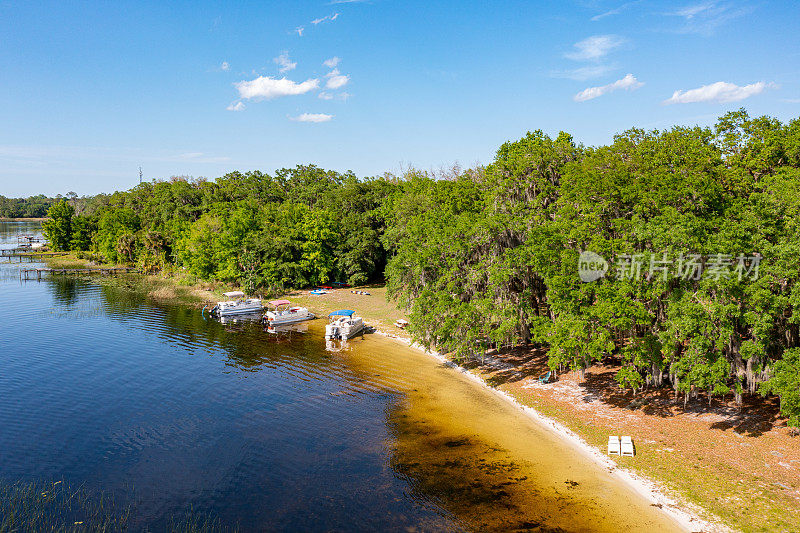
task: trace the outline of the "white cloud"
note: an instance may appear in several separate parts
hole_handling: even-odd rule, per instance
[[[230,66],[228,62],[227,61],[223,61],[220,67],[221,70],[224,71],[228,71],[230,68]]]
[[[288,55],[288,51],[283,51],[277,58],[273,58],[273,62],[280,66],[279,71],[281,74],[296,68],[297,64],[296,62],[291,62]]]
[[[300,27],[295,28],[294,32],[298,34],[298,36],[302,37],[304,31],[304,27],[302,26],[298,26]]]
[[[613,50],[625,43],[624,39],[616,35],[599,35],[589,37],[574,44],[575,51],[564,55],[568,58],[578,61],[596,61],[601,59]]]
[[[346,92],[342,92],[337,94],[335,94],[325,91],[323,91],[318,94],[318,98],[328,101],[336,99],[340,100],[345,101],[351,97],[352,95]]]
[[[674,14],[689,19],[693,18],[698,15],[709,11],[713,9],[715,5],[715,2],[703,2],[705,3],[697,4],[692,6],[688,6],[675,12]]]
[[[238,91],[241,98],[248,99],[271,99],[284,96],[297,95],[304,94],[319,87],[319,79],[310,79],[300,83],[284,78],[278,79],[266,76],[261,76],[249,81],[241,81],[234,84]]]
[[[347,84],[349,80],[349,76],[340,74],[339,69],[334,69],[326,75],[327,80],[326,84],[326,88],[331,89],[338,89],[342,87]]]
[[[230,111],[241,111],[245,109],[245,104],[240,101],[236,101],[238,102],[231,103],[226,109]]]
[[[675,30],[679,33],[693,33],[711,35],[720,26],[731,20],[747,14],[753,10],[753,6],[737,6],[727,2],[705,1],[700,3],[687,6],[674,12],[666,14],[683,19],[683,25]]]
[[[597,21],[607,17],[619,14],[623,11],[632,6],[641,2],[641,0],[636,0],[634,1],[628,2],[616,8],[595,16],[590,19],[593,21]]]
[[[339,13],[334,13],[334,14],[326,16],[321,18],[315,19],[311,21],[311,24],[317,25],[324,22],[329,21],[333,21],[337,19],[339,15]]]
[[[325,66],[332,69],[336,67],[340,62],[341,61],[339,57],[335,56],[324,61],[323,64]]]
[[[620,89],[627,90],[634,90],[642,86],[644,84],[638,81],[632,74],[627,74],[625,77],[612,83],[602,86],[586,88],[572,98],[576,101],[581,102],[593,99],[603,95]]]
[[[714,102],[723,103],[739,101],[760,93],[766,88],[771,85],[764,82],[758,82],[743,86],[738,86],[734,84],[720,81],[712,84],[702,86],[698,88],[685,91],[681,90],[675,91],[671,97],[662,103],[666,104],[708,102]]]
[[[581,81],[603,76],[617,69],[617,66],[607,65],[591,65],[574,69],[561,71],[554,71],[550,73],[550,76],[556,78],[566,78]]]
[[[311,113],[304,113],[296,117],[290,117],[290,120],[298,122],[303,122],[318,123],[330,121],[334,117],[331,115],[320,113],[313,114]]]

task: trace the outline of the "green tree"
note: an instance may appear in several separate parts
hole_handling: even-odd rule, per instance
[[[788,417],[789,425],[796,428],[800,427],[800,348],[792,348],[784,352],[781,360],[775,362],[771,370],[770,378],[761,384],[760,391],[762,395],[775,394],[780,398],[781,413]]]
[[[70,249],[70,243],[72,236],[72,220],[74,213],[74,208],[63,199],[50,207],[47,213],[48,219],[42,223],[43,232],[53,250],[61,251]]]

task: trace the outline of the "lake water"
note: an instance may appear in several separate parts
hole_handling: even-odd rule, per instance
[[[163,530],[170,518],[191,511],[214,517],[221,526],[237,526],[244,530],[342,531],[365,530],[398,531],[474,530],[662,531],[675,529],[675,525],[624,486],[507,403],[429,357],[374,334],[355,339],[344,352],[325,351],[322,320],[309,323],[308,331],[276,336],[252,322],[225,324],[206,319],[199,310],[153,303],[134,291],[69,277],[20,282],[18,270],[30,264],[0,262],[0,472],[2,482],[61,480],[131,505],[133,529]],[[10,248],[18,235],[38,230],[32,223],[0,222],[0,245]]]

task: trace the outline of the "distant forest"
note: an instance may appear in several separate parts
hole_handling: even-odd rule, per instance
[[[609,146],[582,147],[567,132],[551,137],[538,130],[501,146],[489,166],[436,174],[415,170],[365,179],[305,165],[273,173],[233,172],[214,181],[156,181],[90,200],[62,200],[52,205],[45,228],[54,248],[91,251],[106,260],[136,264],[147,270],[172,270],[201,279],[237,282],[251,291],[274,292],[339,280],[356,284],[385,280],[392,296],[409,312],[411,333],[420,343],[463,358],[480,356],[487,347],[526,343],[546,345],[552,370],[582,370],[609,357],[618,363],[617,382],[632,391],[670,386],[678,399],[731,395],[740,405],[747,394],[776,394],[791,425],[800,424],[800,119],[785,123],[767,116],[753,118],[741,109],[722,116],[714,127],[675,127],[665,131],[632,129],[617,135]],[[584,266],[597,275],[582,279]]]
[[[39,195],[26,198],[10,198],[0,195],[0,218],[43,218],[47,216],[48,209],[60,199],[57,198],[50,198],[43,195]]]

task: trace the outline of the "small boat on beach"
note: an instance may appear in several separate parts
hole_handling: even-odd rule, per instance
[[[305,307],[293,306],[291,302],[285,299],[269,301],[267,304],[273,308],[264,314],[263,319],[270,326],[275,326],[296,323],[316,318],[314,314],[310,312]]]
[[[257,313],[261,311],[263,307],[261,300],[256,298],[246,298],[244,293],[240,291],[225,292],[223,295],[231,300],[219,302],[210,310],[210,314],[222,317],[226,316],[248,314]]]
[[[325,339],[337,339],[346,340],[361,332],[364,328],[363,318],[356,316],[353,310],[343,310],[335,311],[328,316],[330,321],[326,328]]]

